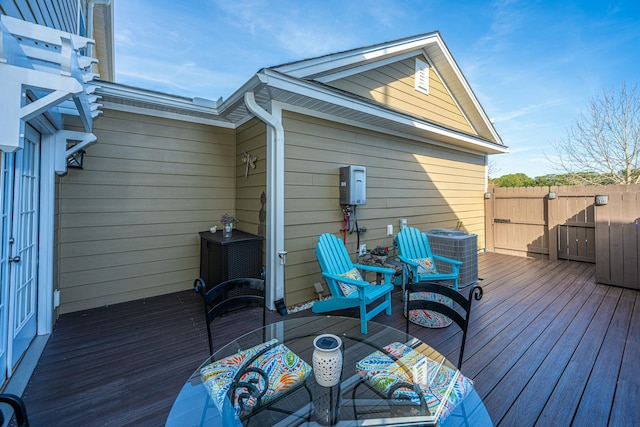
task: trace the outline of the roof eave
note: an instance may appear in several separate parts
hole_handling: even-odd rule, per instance
[[[188,98],[111,82],[99,81],[96,94],[101,96],[101,101],[105,109],[109,109],[188,121],[228,128],[233,128],[235,125],[218,114],[217,102],[198,98]]]
[[[290,93],[295,93],[305,97],[329,103],[360,112],[365,115],[373,116],[392,121],[407,127],[415,129],[428,134],[431,139],[469,148],[488,154],[508,153],[509,149],[500,142],[491,141],[440,126],[403,113],[379,106],[365,100],[361,100],[338,93],[330,89],[308,81],[286,75],[271,69],[263,69],[258,74],[259,80],[269,87],[280,89]]]

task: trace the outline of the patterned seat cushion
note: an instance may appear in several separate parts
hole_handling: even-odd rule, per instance
[[[205,366],[200,371],[202,380],[208,392],[219,410],[223,413],[223,408],[230,392],[233,387],[233,405],[235,413],[239,415],[267,402],[305,381],[312,371],[312,367],[294,353],[283,344],[279,344],[277,339],[273,339],[264,343],[219,360]],[[259,373],[254,368],[261,370],[264,376]],[[239,371],[244,373],[238,376]]]
[[[431,414],[441,423],[473,389],[473,381],[461,374],[457,369],[444,366],[410,347],[398,342],[395,342],[383,347],[390,355],[385,354],[381,351],[376,351],[358,362],[355,367],[359,375],[374,389],[387,398],[409,400],[416,405],[412,412],[418,416],[421,398],[428,408]],[[419,391],[414,387],[419,386]]]
[[[361,275],[358,269],[354,267],[354,268],[344,273],[338,275],[338,276],[350,279],[361,281],[363,280]],[[344,295],[347,297],[357,291],[357,286],[356,286],[338,281],[338,284]]]
[[[452,322],[450,318],[440,313],[431,310],[419,309],[409,310],[409,321],[424,327],[433,328],[441,328],[449,326]],[[444,296],[443,295],[430,292],[414,292],[409,294],[410,296],[410,301],[417,300],[426,300],[439,302],[449,306],[449,307],[453,307],[453,303],[452,299]],[[404,312],[404,316],[407,317],[407,311],[405,307]]]

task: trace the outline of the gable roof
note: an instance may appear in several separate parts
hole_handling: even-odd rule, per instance
[[[351,50],[326,55],[273,67],[271,69],[293,77],[321,83],[327,83],[391,63],[423,54],[430,60],[445,84],[469,120],[479,136],[496,144],[503,145],[502,141],[443,40],[438,31],[433,32]]]

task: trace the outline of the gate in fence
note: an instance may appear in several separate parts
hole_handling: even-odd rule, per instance
[[[486,226],[486,242],[488,251],[521,256],[556,259],[565,259],[595,263],[597,282],[636,289],[640,289],[640,185],[625,186],[577,186],[555,187],[492,188],[485,198]]]

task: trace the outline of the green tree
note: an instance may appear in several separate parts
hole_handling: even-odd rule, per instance
[[[600,96],[592,98],[585,111],[581,113],[568,131],[565,139],[556,144],[557,161],[552,160],[558,169],[566,174],[578,184],[640,184],[640,92],[637,85],[628,86],[623,82],[618,89],[603,90]]]
[[[497,187],[526,187],[535,185],[535,181],[523,173],[518,173],[514,174],[510,174],[499,177],[492,180],[493,185]]]

